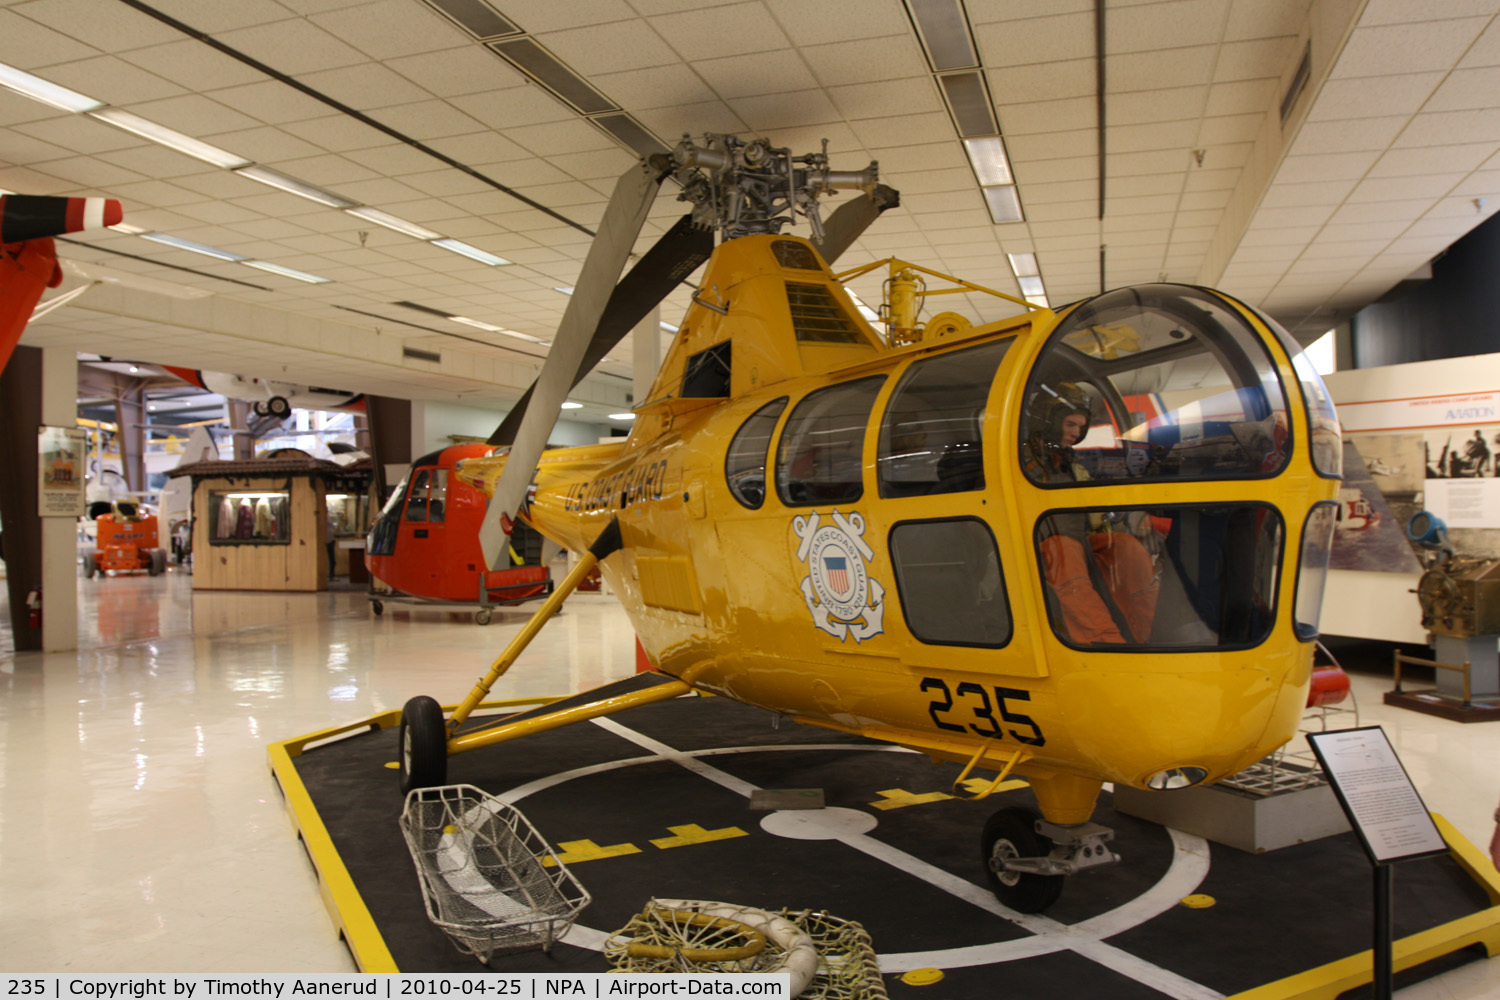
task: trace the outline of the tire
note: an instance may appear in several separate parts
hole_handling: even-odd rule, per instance
[[[96,551],[90,551],[84,555],[84,570],[87,578],[92,579],[100,573],[98,555]]]
[[[288,401],[285,397],[277,396],[273,396],[266,404],[269,414],[278,418],[284,418],[290,415],[292,409]]]
[[[446,724],[441,707],[436,700],[428,696],[416,696],[408,701],[403,708],[398,733],[398,744],[400,751],[400,787],[403,794],[417,788],[431,787],[444,784],[446,780],[447,738]]]
[[[492,612],[487,608],[477,610],[474,616],[475,623],[482,626],[490,624],[492,618]]]
[[[160,549],[154,549],[149,551],[149,575],[154,576],[160,575],[166,571],[166,555],[164,551]]]
[[[383,614],[384,606],[382,601],[371,601],[371,607],[374,615],[378,617]]]
[[[982,858],[991,890],[1002,904],[1021,913],[1040,913],[1056,901],[1064,888],[1066,876],[997,871],[994,863],[1009,857],[1041,857],[1047,855],[1053,846],[1051,841],[1035,832],[1036,812],[1020,808],[1006,808],[994,813],[985,825],[981,842]]]

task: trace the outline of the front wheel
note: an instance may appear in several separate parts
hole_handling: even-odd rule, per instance
[[[1036,812],[1021,808],[1005,808],[993,814],[984,827],[981,848],[990,887],[1001,903],[1021,913],[1039,913],[1056,901],[1064,888],[1065,875],[1041,875],[1007,870],[1002,866],[1005,860],[1013,858],[1036,858],[1046,856],[1052,848],[1052,842],[1035,831]]]
[[[441,707],[436,700],[428,696],[416,696],[408,701],[403,708],[398,733],[398,742],[400,749],[400,789],[404,795],[414,789],[442,785],[446,782],[447,735],[446,724]]]

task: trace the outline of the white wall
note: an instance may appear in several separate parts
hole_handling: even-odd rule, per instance
[[[411,405],[412,421],[413,458],[447,447],[454,443],[448,436],[454,434],[485,438],[491,434],[506,414],[503,410],[432,401],[413,401]],[[596,443],[599,437],[609,435],[609,428],[604,425],[559,419],[548,438],[549,443],[567,446]]]

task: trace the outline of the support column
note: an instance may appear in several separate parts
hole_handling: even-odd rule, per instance
[[[42,350],[31,346],[17,346],[0,376],[0,520],[3,524],[0,545],[6,563],[8,595],[14,648],[15,652],[38,651],[43,648],[43,629],[30,627],[27,594],[42,585],[42,533],[35,528],[38,524],[38,477],[37,430],[42,421]]]
[[[633,405],[639,405],[646,401],[659,369],[661,360],[661,309],[658,303],[633,330]]]
[[[135,492],[144,491],[146,487],[144,455],[146,438],[147,409],[144,403],[144,391],[137,387],[116,397],[115,409],[117,429],[116,442],[120,450],[121,468],[128,490]],[[77,385],[75,376],[73,387],[69,390],[73,397],[70,405],[76,410]],[[136,495],[133,500],[138,503],[142,498]]]
[[[227,405],[230,431],[232,438],[235,460],[246,460],[254,457],[254,442],[248,431],[249,403],[243,400],[229,399]]]
[[[373,463],[372,490],[376,506],[384,501],[387,491],[397,484],[414,457],[412,453],[412,409],[410,401],[386,397],[366,396],[366,413],[370,435],[370,451]],[[388,467],[397,466],[401,471],[393,478],[387,474]]]

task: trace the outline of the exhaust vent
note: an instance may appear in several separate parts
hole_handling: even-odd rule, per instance
[[[591,118],[594,123],[630,149],[643,157],[669,153],[668,148],[651,133],[630,116],[622,113],[602,115]]]
[[[529,37],[488,43],[490,48],[554,94],[584,114],[618,111],[619,107],[600,94],[570,69]]]
[[[478,39],[484,39],[520,33],[520,29],[496,12],[481,0],[427,0],[429,5],[452,20]]]
[[[1310,76],[1310,41],[1304,49],[1300,62],[1286,93],[1280,105],[1280,122],[1285,125]]]
[[[423,361],[434,363],[441,363],[441,355],[437,352],[426,351],[406,346],[402,346],[403,357]]]
[[[979,66],[963,6],[958,0],[908,0],[908,5],[935,72],[941,72],[952,69],[971,68]]]
[[[959,136],[966,137],[996,135],[999,131],[991,107],[991,103],[983,77],[978,71],[946,75],[938,78],[946,96]]]

